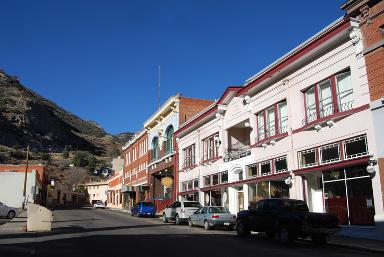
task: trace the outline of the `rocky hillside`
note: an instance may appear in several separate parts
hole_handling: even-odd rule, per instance
[[[132,133],[125,133],[125,137],[119,136],[113,136],[107,133],[95,121],[86,121],[67,111],[22,85],[16,77],[8,75],[0,70],[0,145],[11,147],[19,147],[23,148],[29,145],[37,151],[50,151],[59,152],[66,146],[70,146],[71,150],[79,150],[88,151],[98,155],[104,155],[114,148],[121,146]]]

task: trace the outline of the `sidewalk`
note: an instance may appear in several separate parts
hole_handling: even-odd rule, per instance
[[[21,211],[18,216],[6,223],[2,225],[0,225],[0,234],[7,234],[22,233],[26,232],[27,222],[27,211],[25,210],[26,211]]]

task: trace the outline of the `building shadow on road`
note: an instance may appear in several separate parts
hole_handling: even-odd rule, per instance
[[[249,238],[240,238],[233,234],[212,234],[202,233],[200,234],[150,234],[120,235],[93,235],[75,238],[58,239],[36,243],[0,245],[0,256],[12,257],[15,256],[59,257],[64,256],[84,256],[101,257],[110,256],[112,257],[124,255],[137,256],[176,256],[180,255],[184,257],[210,256],[214,257],[239,256],[243,257],[252,256],[282,256],[286,257],[293,256],[297,257],[304,256],[309,256],[313,257],[322,256],[332,257],[333,256],[365,256],[366,253],[354,250],[339,248],[335,248],[330,246],[316,247],[311,244],[298,242],[292,245],[285,245],[277,241],[258,236],[253,236]]]

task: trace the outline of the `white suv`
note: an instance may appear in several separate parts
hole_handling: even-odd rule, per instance
[[[182,222],[188,220],[189,218],[194,212],[202,207],[200,203],[195,201],[175,201],[165,209],[164,208],[162,219],[163,222],[166,223],[170,220],[175,220],[175,224],[178,225]]]

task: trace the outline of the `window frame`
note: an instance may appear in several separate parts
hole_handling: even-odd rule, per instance
[[[219,132],[217,132],[207,137],[202,140],[203,148],[203,161],[206,161],[214,159],[218,157],[219,155],[219,148],[218,144],[215,139],[217,137],[218,139],[219,135]]]
[[[196,146],[197,145],[193,144],[187,147],[183,148],[183,165],[182,169],[190,168],[196,166]]]
[[[257,132],[256,141],[259,142],[266,139],[277,136],[287,133],[288,121],[288,114],[287,112],[286,119],[287,124],[284,132],[281,126],[282,126],[282,122],[280,112],[280,106],[284,104],[288,106],[287,99],[283,99],[277,102],[270,106],[256,113],[256,126]],[[268,122],[269,112],[273,112],[273,121]],[[262,118],[263,124],[259,123]],[[273,124],[273,126],[270,125]],[[273,131],[273,133],[270,132]]]

